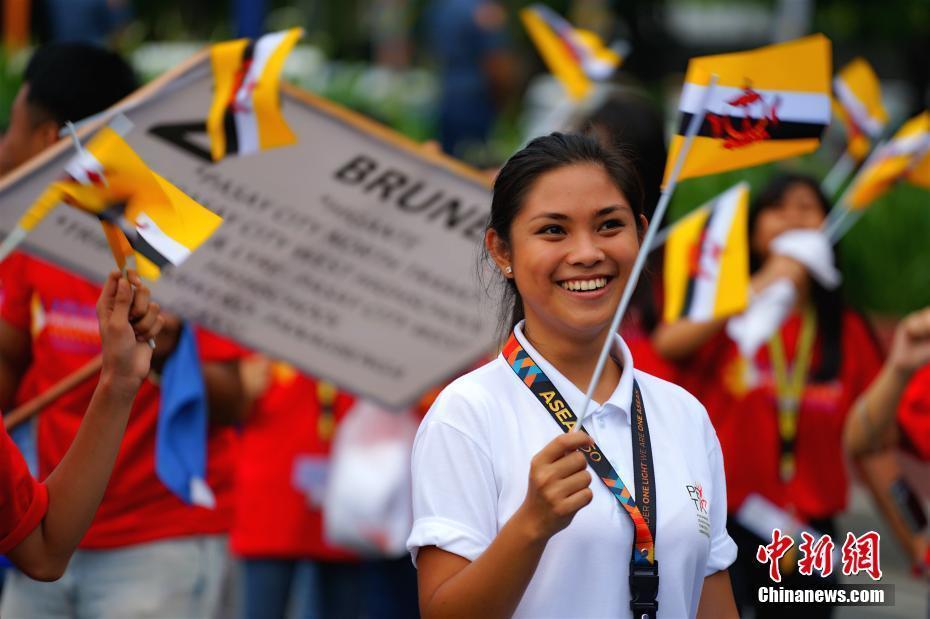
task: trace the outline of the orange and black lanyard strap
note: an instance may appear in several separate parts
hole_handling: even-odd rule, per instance
[[[787,365],[785,351],[780,332],[776,333],[769,342],[769,355],[775,382],[778,408],[778,426],[780,441],[779,472],[782,482],[788,482],[794,477],[796,470],[795,448],[798,428],[798,420],[801,402],[813,353],[813,346],[816,333],[816,316],[812,305],[807,305],[804,310],[795,359],[789,372]]]
[[[630,606],[636,619],[655,619],[658,607],[659,572],[655,552],[656,494],[651,446],[642,395],[638,385],[634,379],[631,433],[636,476],[636,495],[640,500],[635,500],[620,477],[596,444],[581,450],[591,467],[630,517],[634,527],[634,541],[630,566],[629,582],[631,594]],[[569,432],[577,421],[577,417],[551,381],[520,344],[513,333],[503,349],[503,355],[516,375],[531,391],[564,432]]]

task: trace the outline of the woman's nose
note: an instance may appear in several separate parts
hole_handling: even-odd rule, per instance
[[[592,235],[583,234],[576,236],[568,261],[573,264],[584,266],[591,266],[601,261],[605,258],[605,253],[601,248],[596,238]]]

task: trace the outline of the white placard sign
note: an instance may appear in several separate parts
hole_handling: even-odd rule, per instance
[[[388,406],[405,406],[493,349],[495,312],[478,280],[477,258],[489,210],[489,187],[479,174],[439,155],[432,155],[370,121],[288,86],[281,100],[286,119],[299,138],[297,145],[212,163],[203,124],[211,100],[212,80],[206,55],[202,55],[117,106],[135,125],[125,138],[150,167],[226,220],[214,236],[180,268],[166,273],[153,288],[156,298],[172,311],[235,340]],[[61,205],[29,236],[23,249],[98,282],[115,266],[97,220]],[[48,183],[60,176],[72,148],[62,142],[0,183],[0,230],[5,235]],[[96,126],[83,133],[86,140]]]

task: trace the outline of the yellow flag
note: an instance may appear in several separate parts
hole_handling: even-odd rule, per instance
[[[682,169],[679,179],[708,175],[761,164],[810,152],[818,147],[822,133],[830,121],[831,42],[822,35],[813,35],[793,41],[746,52],[699,57],[689,62],[679,106],[681,116],[678,128],[670,147],[665,177],[667,181],[683,143],[687,128],[693,115],[700,112],[700,105],[713,74],[719,78],[706,107],[707,112]]]
[[[848,201],[851,208],[856,209],[864,208],[888,190],[898,180],[904,179],[921,186],[930,187],[930,163],[927,159],[930,154],[930,112],[925,111],[905,123],[887,144],[881,147],[858,175],[851,190]]]
[[[86,145],[86,149],[66,165],[66,178],[52,183],[21,219],[18,226],[29,232],[61,201],[93,215],[100,220],[117,262],[122,268],[127,257],[135,254],[139,275],[152,280],[157,279],[163,266],[180,264],[215,231],[222,221],[220,217],[198,204],[169,182],[151,170],[118,134],[106,126]]]
[[[521,10],[520,16],[530,36],[550,71],[565,87],[571,99],[576,101],[584,99],[592,89],[592,81],[599,81],[609,78],[622,62],[621,56],[615,51],[607,47],[595,33],[576,28],[548,7],[539,3]]]
[[[699,209],[675,224],[667,240],[664,264],[664,280],[665,294],[664,321],[669,322],[684,319],[695,321],[708,321],[742,312],[747,307],[749,294],[748,210],[749,198],[748,184],[740,183],[714,199],[708,206]]]
[[[879,137],[888,121],[888,116],[881,100],[880,83],[874,71],[867,61],[862,58],[855,58],[840,71],[833,80],[834,110],[837,116],[845,125],[848,138],[847,151],[857,161],[863,161],[871,148],[871,140]]]
[[[242,39],[212,45],[211,58],[214,80],[214,96],[207,120],[207,131],[210,138],[212,159],[216,161],[227,155],[246,155],[262,150],[296,143],[296,137],[286,123],[280,109],[279,82],[286,58],[304,32],[300,27],[268,34],[254,41]]]

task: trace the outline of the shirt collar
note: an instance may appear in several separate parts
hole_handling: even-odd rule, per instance
[[[611,352],[613,358],[621,361],[621,378],[613,393],[603,405],[592,400],[593,406],[589,406],[589,417],[600,414],[606,414],[612,411],[621,411],[629,423],[633,392],[634,368],[632,355],[627,345],[619,334],[614,334]],[[514,327],[514,333],[518,341],[562,395],[568,405],[576,415],[580,414],[586,395],[545,359],[530,343],[523,332],[523,320]]]

